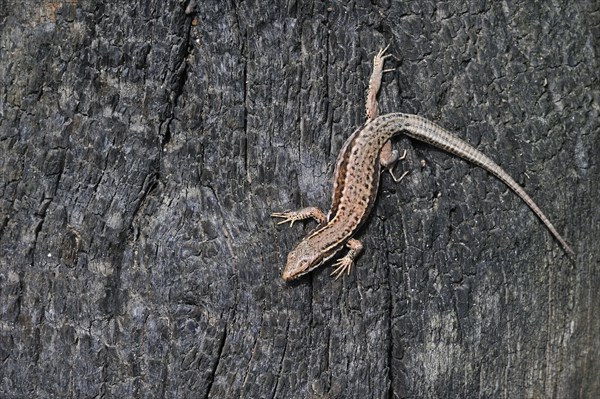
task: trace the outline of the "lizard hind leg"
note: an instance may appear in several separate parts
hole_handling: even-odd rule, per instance
[[[373,68],[369,83],[365,106],[366,115],[367,119],[367,123],[378,116],[379,112],[378,108],[377,95],[380,88],[383,73],[395,70],[393,69],[383,69],[385,59],[393,56],[385,53],[389,47],[389,43],[385,48],[380,50],[375,56],[373,60]],[[409,172],[406,172],[399,177],[394,174],[393,170],[396,163],[406,157],[406,150],[400,158],[398,151],[393,149],[390,141],[388,140],[381,149],[379,159],[383,168],[389,171],[393,179],[397,182],[401,181],[404,176]]]
[[[377,117],[379,113],[377,100],[376,98],[381,85],[382,75],[386,72],[393,71],[394,69],[383,70],[385,59],[393,56],[390,54],[384,54],[389,47],[389,43],[385,48],[380,50],[374,57],[373,62],[373,68],[369,83],[366,99],[365,106],[366,117],[368,122]]]
[[[390,141],[388,140],[384,145],[380,153],[379,160],[382,167],[389,172],[392,177],[397,184],[399,182],[410,172],[406,171],[398,178],[394,173],[394,169],[397,162],[406,159],[407,150],[406,149],[400,157],[397,150],[393,149]]]

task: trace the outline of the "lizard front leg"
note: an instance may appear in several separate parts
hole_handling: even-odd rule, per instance
[[[331,274],[331,276],[335,276],[335,279],[338,279],[346,270],[349,275],[354,260],[359,254],[362,251],[363,247],[362,243],[358,240],[354,239],[350,239],[345,245],[350,249],[348,253],[334,264],[335,270]]]
[[[311,218],[315,220],[320,224],[324,223],[326,221],[326,217],[324,213],[319,209],[315,207],[308,207],[297,211],[276,212],[271,214],[271,217],[279,218],[283,218],[283,220],[279,221],[278,224],[282,224],[290,222],[290,228],[295,221],[303,220]]]

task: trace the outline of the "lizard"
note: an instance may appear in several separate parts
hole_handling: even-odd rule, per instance
[[[375,54],[366,102],[366,122],[345,141],[338,155],[335,165],[331,208],[326,216],[318,207],[308,207],[297,211],[275,212],[270,215],[275,218],[283,218],[277,224],[291,223],[311,218],[316,220],[319,225],[299,242],[288,255],[282,275],[283,280],[290,281],[310,272],[332,258],[345,246],[350,250],[334,264],[335,270],[330,274],[337,279],[346,271],[350,272],[355,259],[363,249],[362,243],[353,237],[369,216],[377,195],[382,167],[388,170],[397,183],[408,173],[398,178],[393,174],[393,166],[407,154],[399,158],[398,151],[392,150],[390,138],[402,133],[413,139],[424,142],[477,165],[507,185],[537,216],[568,254],[574,255],[573,251],[538,206],[518,183],[494,161],[466,142],[434,123],[420,116],[402,113],[391,113],[379,116],[376,97],[380,87],[383,73],[389,70],[383,70],[384,60],[392,55],[385,53],[387,47]]]

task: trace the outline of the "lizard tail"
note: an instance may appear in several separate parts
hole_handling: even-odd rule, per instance
[[[469,144],[432,122],[419,116],[403,114],[395,114],[402,126],[401,127],[404,133],[408,136],[431,145],[458,156],[484,169],[495,176],[503,182],[521,198],[537,216],[567,252],[571,255],[575,255],[575,253],[562,237],[537,205],[518,183],[497,164],[491,159]]]

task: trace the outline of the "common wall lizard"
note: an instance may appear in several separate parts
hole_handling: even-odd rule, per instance
[[[390,170],[399,158],[397,152],[391,150],[390,137],[403,133],[410,137],[432,145],[473,163],[489,172],[503,182],[521,198],[539,218],[569,254],[575,254],[541,210],[518,183],[492,160],[469,144],[432,122],[420,116],[400,113],[394,113],[378,116],[376,96],[380,86],[384,60],[390,55],[383,55],[387,48],[378,53],[375,57],[366,103],[367,121],[365,125],[354,132],[344,144],[337,158],[334,175],[332,202],[331,209],[326,217],[319,208],[311,207],[289,212],[273,213],[271,217],[284,218],[278,224],[312,218],[320,225],[300,241],[288,255],[282,278],[288,282],[313,270],[332,257],[346,245],[350,251],[333,265],[337,268],[331,273],[337,277],[350,270],[353,262],[362,249],[362,244],[353,237],[361,225],[365,222],[376,199],[380,177],[381,166]],[[404,175],[398,179],[392,174],[395,180],[400,181]]]

